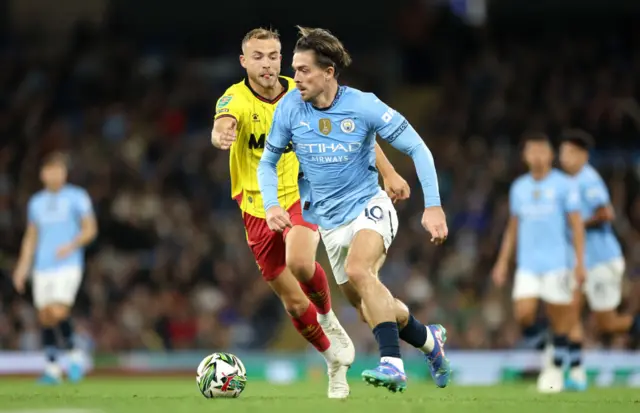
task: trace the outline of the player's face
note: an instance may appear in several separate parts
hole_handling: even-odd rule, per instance
[[[553,151],[550,144],[544,141],[530,141],[526,143],[524,150],[524,159],[530,170],[543,170],[551,167],[553,160]]]
[[[63,164],[59,163],[53,163],[45,166],[41,170],[41,179],[45,187],[50,188],[58,188],[65,184],[67,177],[67,169]]]
[[[246,69],[248,77],[254,82],[267,89],[274,88],[278,82],[278,78],[281,68],[281,45],[279,41],[275,39],[251,39],[244,44],[243,53],[240,57],[241,65]]]
[[[294,80],[303,100],[308,101],[314,100],[319,94],[323,92],[329,76],[327,69],[323,69],[316,64],[315,53],[312,51],[296,52],[293,57],[292,64],[295,73]]]
[[[587,156],[586,151],[569,142],[564,142],[560,147],[560,162],[563,169],[567,172],[571,174],[578,172],[587,160]]]

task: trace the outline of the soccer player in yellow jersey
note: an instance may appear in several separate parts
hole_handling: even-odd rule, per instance
[[[331,309],[330,291],[324,269],[314,260],[319,239],[317,226],[303,221],[298,184],[299,164],[292,149],[288,147],[277,166],[279,180],[278,195],[280,203],[289,213],[292,226],[282,233],[273,232],[268,228],[257,178],[257,170],[276,105],[288,91],[295,88],[294,80],[280,75],[281,63],[281,46],[277,32],[265,29],[254,29],[243,38],[240,62],[247,72],[246,79],[231,86],[217,102],[211,143],[221,150],[230,150],[230,168],[232,196],[238,203],[242,212],[248,243],[264,278],[281,300],[294,325],[300,334],[320,352],[327,361],[329,377],[328,397],[333,398],[346,398],[350,391],[345,375],[355,356],[354,345]],[[388,191],[398,199],[406,199],[409,195],[408,185],[393,169],[381,150],[377,148],[378,166],[386,182]]]

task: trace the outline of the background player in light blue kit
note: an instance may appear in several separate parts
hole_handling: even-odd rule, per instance
[[[62,380],[62,370],[58,363],[57,332],[60,331],[64,349],[69,351],[69,366],[68,375],[70,380],[77,381],[82,378],[84,372],[81,353],[74,349],[73,328],[70,316],[70,309],[74,303],[82,278],[84,263],[84,247],[94,239],[97,233],[97,227],[90,199],[84,189],[66,183],[67,175],[66,159],[63,154],[55,153],[46,157],[41,170],[41,179],[44,185],[44,189],[33,195],[28,204],[28,223],[22,244],[19,260],[13,276],[14,286],[19,293],[23,293],[28,275],[32,270],[33,299],[42,329],[42,341],[48,361],[41,382],[54,385]]]
[[[278,202],[276,164],[290,141],[301,164],[301,181],[300,188],[305,220],[318,224],[338,284],[343,292],[372,328],[380,349],[381,361],[377,368],[363,371],[364,380],[376,386],[383,386],[392,391],[404,391],[407,382],[398,342],[402,339],[425,353],[433,377],[440,388],[447,385],[450,373],[449,363],[444,354],[445,329],[438,325],[425,326],[417,321],[376,277],[398,229],[398,220],[392,201],[379,186],[374,145],[377,134],[396,148],[412,157],[423,189],[425,208],[421,224],[431,233],[431,241],[437,244],[444,242],[448,233],[445,216],[441,206],[434,161],[426,145],[405,118],[379,100],[375,95],[339,85],[336,78],[352,61],[340,41],[326,30],[300,28],[301,35],[294,50],[293,65],[297,89],[285,96],[275,112],[273,123],[258,170],[258,177],[269,225],[272,230],[281,231],[291,225],[288,215]]]
[[[518,178],[512,185],[509,196],[510,208],[510,217],[496,265],[493,271],[494,282],[499,286],[505,283],[510,260],[517,244],[516,262],[517,266],[513,290],[515,317],[525,333],[535,322],[539,299],[544,302],[553,333],[553,361],[544,365],[538,380],[538,390],[542,392],[558,392],[563,390],[564,381],[563,370],[568,351],[568,335],[578,316],[572,307],[573,293],[576,283],[581,283],[585,276],[584,249],[584,230],[580,212],[580,200],[578,190],[572,178],[558,170],[552,168],[553,150],[547,135],[538,133],[527,133],[524,137],[524,159],[530,172]]]
[[[617,333],[626,333],[640,337],[640,316],[618,313],[617,309],[622,300],[622,286],[625,269],[625,262],[620,245],[614,233],[612,225],[615,215],[606,185],[597,171],[589,163],[589,151],[593,146],[593,138],[582,130],[568,130],[563,135],[563,141],[560,148],[560,161],[564,170],[576,180],[581,197],[581,211],[586,232],[585,239],[585,247],[587,275],[583,290],[576,291],[575,303],[579,312],[584,306],[583,293],[594,315],[599,332],[612,334]],[[583,367],[581,354],[583,337],[582,324],[577,323],[570,335],[570,368],[566,386],[570,390],[585,390],[587,385],[586,373]]]

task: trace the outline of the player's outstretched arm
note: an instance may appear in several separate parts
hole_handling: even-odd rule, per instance
[[[408,199],[410,195],[410,188],[407,182],[398,174],[393,166],[378,143],[375,144],[376,160],[376,166],[383,178],[385,190],[394,203],[400,200]]]
[[[416,169],[423,191],[425,210],[423,214],[422,223],[425,228],[432,236],[431,241],[437,244],[444,242],[448,235],[448,229],[444,212],[441,206],[437,174],[433,157],[430,151],[422,139],[404,117],[387,106],[378,99],[374,99],[365,109],[371,126],[381,137],[395,148],[410,156]]]

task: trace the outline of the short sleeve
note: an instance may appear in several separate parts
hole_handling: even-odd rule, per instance
[[[214,120],[227,116],[232,117],[239,121],[241,119],[243,111],[244,111],[243,98],[229,89],[225,94],[219,98],[216,104],[215,111]]]
[[[28,203],[27,208],[27,219],[29,224],[36,224],[37,219],[37,215],[35,202],[34,198],[31,198]]]
[[[265,148],[266,149],[272,152],[283,153],[291,139],[291,115],[290,105],[287,104],[288,100],[286,96],[283,100],[276,108],[267,140]]]
[[[580,206],[581,201],[578,182],[574,179],[567,179],[567,188],[565,193],[564,204],[564,208],[567,213],[576,212],[580,210]]]
[[[518,212],[517,186],[517,182],[514,182],[511,186],[509,193],[509,207],[510,215],[513,216],[517,216]]]
[[[82,190],[75,195],[74,204],[77,214],[82,218],[93,215],[93,209],[91,200],[89,196],[86,191]]]
[[[410,125],[403,115],[399,113],[387,105],[372,93],[366,93],[362,98],[363,100],[362,105],[365,111],[367,118],[366,120],[370,128],[384,140],[391,143],[406,130]]]
[[[596,209],[604,206],[610,204],[610,199],[608,191],[603,181],[601,180],[595,180],[587,184],[583,194],[584,202],[588,204],[590,208]]]

